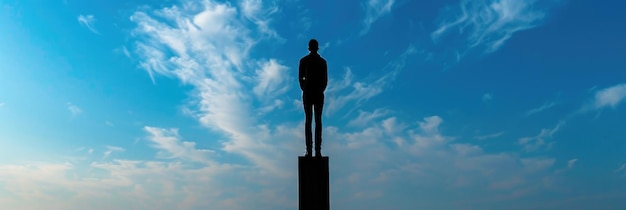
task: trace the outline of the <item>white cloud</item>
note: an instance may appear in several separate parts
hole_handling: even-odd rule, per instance
[[[593,108],[598,109],[609,107],[614,108],[626,98],[626,84],[620,84],[600,90],[596,91],[593,104]]]
[[[75,116],[80,114],[84,111],[81,108],[69,102],[67,103],[66,104],[68,109],[74,117]]]
[[[240,177],[235,173],[231,173],[232,167],[227,166],[192,168],[182,163],[171,163],[151,161],[119,160],[114,160],[110,162],[95,162],[84,165],[75,165],[67,163],[40,163],[20,165],[0,165],[0,180],[10,180],[3,184],[3,189],[14,195],[2,200],[3,207],[14,209],[111,209],[205,209],[209,208],[232,209],[245,209],[250,206],[241,206],[237,204],[229,204],[226,200],[233,198],[227,195],[236,191],[227,187]]]
[[[372,112],[367,112],[360,110],[358,115],[357,118],[353,119],[347,123],[350,126],[363,126],[367,125],[377,119],[388,115],[390,112],[389,110],[380,108],[381,109],[377,109]]]
[[[567,167],[571,169],[572,168],[573,168],[575,164],[575,163],[579,160],[575,158],[570,160],[567,162]]]
[[[213,164],[213,161],[209,158],[213,151],[206,149],[197,149],[195,142],[184,141],[180,141],[180,137],[178,133],[178,129],[168,129],[145,126],[144,130],[150,134],[148,138],[153,144],[152,146],[160,150],[158,154],[159,157],[169,159],[174,158],[178,158],[187,160],[195,162],[203,163],[208,165]]]
[[[495,138],[502,136],[504,133],[504,131],[499,132],[485,135],[483,135],[474,137],[475,139],[480,140],[484,140],[488,139]]]
[[[258,30],[267,36],[277,39],[281,41],[284,41],[278,34],[276,31],[270,28],[270,24],[272,20],[269,16],[279,11],[279,8],[275,5],[264,7],[263,1],[259,0],[241,0],[240,3],[240,9],[244,16],[252,21],[256,24]]]
[[[296,157],[283,158],[282,151],[295,155],[287,140],[302,139],[302,125],[284,124],[267,133],[261,133],[256,137],[263,140],[278,139],[273,146],[279,149],[270,151],[280,165],[293,172],[278,177],[257,168],[263,165],[236,164],[222,161],[234,161],[229,158],[219,162],[212,160],[213,156],[229,155],[222,149],[207,153],[195,147],[196,143],[182,139],[177,130],[151,127],[144,127],[151,144],[161,158],[168,158],[167,162],[148,160],[124,160],[120,159],[93,161],[88,160],[74,164],[45,163],[26,165],[0,165],[0,180],[7,180],[1,188],[17,196],[2,204],[17,209],[37,209],[39,203],[46,202],[47,208],[78,209],[204,209],[208,208],[229,209],[295,209],[297,197],[293,192],[297,187],[296,171],[297,167]],[[332,203],[334,208],[363,209],[370,205],[382,205],[372,202],[372,198],[384,199],[402,194],[407,186],[415,186],[426,191],[415,189],[415,193],[428,193],[434,195],[447,195],[452,191],[471,196],[463,199],[484,199],[504,193],[511,193],[522,190],[530,192],[546,188],[538,179],[550,177],[554,159],[546,157],[529,157],[521,158],[515,153],[494,153],[485,151],[478,145],[460,142],[442,133],[440,127],[445,121],[439,116],[428,116],[415,123],[398,122],[395,117],[382,118],[358,131],[346,132],[332,126],[325,129],[325,151],[332,156],[331,166],[332,199],[345,201]],[[409,209],[422,200],[412,199],[400,202],[398,208]],[[393,146],[392,139],[402,139],[404,146]],[[264,156],[258,151],[251,151],[251,155]],[[120,148],[108,146],[109,150],[122,150]],[[436,208],[446,204],[434,204]]]
[[[365,13],[366,11],[365,17],[363,20],[363,27],[359,34],[364,35],[370,31],[371,25],[375,22],[380,18],[390,13],[393,6],[395,0],[368,0],[364,5]]]
[[[532,152],[538,150],[542,148],[543,148],[547,150],[551,149],[552,143],[547,143],[548,140],[553,137],[553,136],[560,128],[562,126],[565,124],[565,121],[560,121],[554,128],[550,129],[542,129],[538,135],[531,137],[525,137],[518,139],[518,143],[523,146],[523,149],[528,152]]]
[[[241,1],[240,2],[241,7],[240,5],[242,11],[246,17],[255,17],[259,13],[262,8],[262,1],[260,0],[243,0]]]
[[[429,133],[439,133],[439,129],[438,131],[439,125],[444,121],[438,116],[432,116],[430,117],[426,117],[423,122],[419,122],[419,126],[424,132]]]
[[[525,112],[525,116],[527,117],[534,114],[544,111],[555,106],[557,104],[554,102],[549,102],[551,103],[546,103],[539,107],[529,110]]]
[[[88,29],[94,33],[98,34],[98,31],[96,30],[94,25],[96,20],[94,16],[95,15],[79,15],[77,18],[78,22],[82,25],[88,28]]]
[[[126,46],[122,46],[121,49],[122,52],[127,58],[132,59],[131,53],[130,52]]]
[[[262,107],[258,109],[259,113],[260,114],[264,114],[270,112],[271,112],[277,109],[281,109],[283,106],[284,105],[284,101],[279,99],[275,99],[273,102],[273,103],[263,106]]]
[[[257,97],[261,100],[268,100],[272,101],[276,96],[284,94],[288,90],[290,86],[289,81],[287,77],[289,74],[287,73],[288,67],[284,66],[273,59],[269,59],[271,60],[264,62],[260,65],[260,69],[256,70],[256,79],[257,83],[253,90]]]
[[[386,74],[376,80],[371,82],[353,81],[353,77],[351,69],[347,67],[345,69],[345,73],[342,79],[338,81],[330,78],[329,87],[326,91],[326,97],[325,112],[328,117],[345,106],[352,103],[352,110],[357,108],[364,102],[383,92],[391,82],[393,82],[397,76],[404,68],[409,57],[417,52],[414,46],[409,46],[404,52],[395,59],[389,62],[382,70],[382,72],[387,72]]]
[[[103,158],[107,158],[114,152],[121,152],[125,151],[125,149],[120,147],[112,146],[105,146],[106,149],[104,153],[103,154]],[[93,151],[91,148],[89,151],[90,155]]]
[[[465,55],[471,50],[476,50],[483,53],[491,53],[498,49],[517,32],[530,29],[536,27],[542,23],[546,16],[545,5],[539,5],[537,0],[526,1],[510,0],[462,0],[459,6],[455,7],[451,10],[443,10],[442,15],[442,21],[438,23],[438,28],[431,33],[431,37],[434,42],[444,44],[457,46],[453,51],[458,60]]]
[[[256,19],[269,19],[266,15],[274,14],[270,8],[267,13],[254,13],[254,6],[250,4],[247,12],[231,4],[211,1],[184,1],[184,5],[170,7],[151,12],[135,12],[130,19],[138,25],[133,33],[138,38],[146,38],[136,42],[137,54],[143,67],[152,76],[161,75],[177,79],[193,88],[191,101],[186,108],[186,113],[194,117],[203,125],[226,136],[219,150],[242,156],[259,170],[279,176],[283,176],[293,173],[284,169],[284,164],[280,164],[287,157],[285,151],[280,151],[271,143],[279,139],[270,139],[270,134],[278,131],[268,125],[258,123],[260,116],[281,107],[284,100],[270,97],[261,110],[254,110],[254,98],[285,92],[288,85],[284,74],[286,67],[274,59],[250,57],[249,52],[260,42],[278,40],[256,29]],[[258,14],[253,19],[247,15]],[[255,67],[261,63],[260,71]],[[263,7],[259,11],[267,11]]]
[[[573,168],[578,160],[577,158],[574,158],[567,161],[567,166],[556,170],[555,169],[554,174],[561,174],[570,170],[573,169]]]

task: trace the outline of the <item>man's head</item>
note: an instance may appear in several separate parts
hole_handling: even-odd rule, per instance
[[[309,51],[311,51],[313,53],[318,51],[318,41],[315,39],[311,39],[309,42],[308,47]]]

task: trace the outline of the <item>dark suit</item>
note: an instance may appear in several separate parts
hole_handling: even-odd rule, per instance
[[[318,54],[314,52],[300,59],[299,68],[299,81],[300,87],[303,92],[303,102],[306,119],[305,124],[306,146],[307,150],[310,154],[312,143],[311,121],[313,108],[315,112],[315,146],[316,152],[319,152],[321,148],[322,136],[322,125],[321,121],[324,99],[324,92],[327,86],[328,81],[326,60],[324,59]]]

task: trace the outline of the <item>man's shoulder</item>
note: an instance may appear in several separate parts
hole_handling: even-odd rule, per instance
[[[304,56],[300,59],[300,62],[311,60],[318,62],[319,61],[323,61],[321,62],[326,63],[326,61],[321,55],[317,54],[308,54]]]
[[[306,55],[304,56],[300,59],[300,61],[301,63],[305,61],[310,59],[310,55]]]

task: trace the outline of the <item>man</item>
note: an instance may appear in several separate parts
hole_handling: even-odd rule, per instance
[[[311,157],[312,143],[311,121],[313,109],[315,113],[315,147],[316,157],[321,157],[322,127],[321,121],[324,101],[324,92],[327,86],[328,79],[327,72],[327,65],[326,60],[317,53],[319,44],[316,39],[311,39],[308,44],[309,54],[300,59],[299,68],[299,81],[300,87],[303,92],[303,102],[306,121],[305,122],[306,150],[305,157]]]

